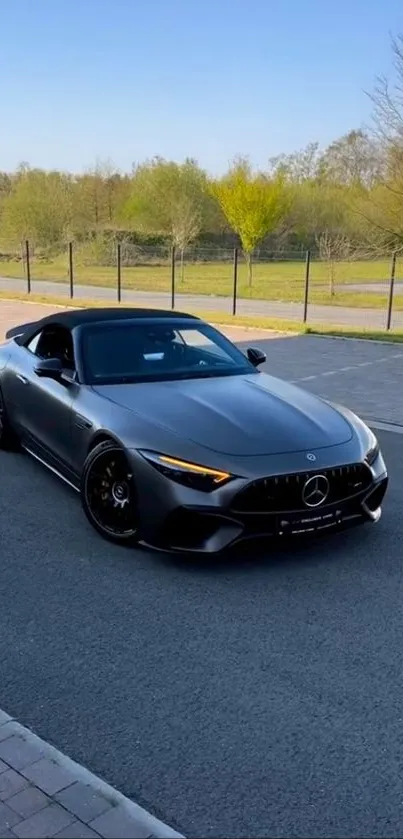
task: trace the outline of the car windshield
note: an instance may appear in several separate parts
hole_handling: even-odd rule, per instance
[[[172,321],[146,322],[138,321],[93,325],[84,328],[82,335],[82,356],[84,364],[86,381],[90,384],[106,384],[174,380],[213,377],[256,373],[257,371],[241,351],[215,329],[206,324],[193,321],[176,323]]]

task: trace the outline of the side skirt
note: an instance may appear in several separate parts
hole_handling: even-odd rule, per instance
[[[79,493],[80,491],[78,484],[74,480],[69,478],[61,471],[57,468],[49,463],[43,456],[41,456],[26,444],[22,442],[21,447],[32,457],[70,487],[74,490]]]

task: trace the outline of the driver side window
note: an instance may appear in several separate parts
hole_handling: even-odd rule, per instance
[[[70,331],[64,327],[50,325],[46,327],[34,336],[26,346],[28,350],[39,358],[43,359],[50,358],[56,358],[60,359],[66,369],[75,370],[73,343],[72,336]]]

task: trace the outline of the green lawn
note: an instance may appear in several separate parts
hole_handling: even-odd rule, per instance
[[[289,302],[302,302],[304,295],[305,271],[304,261],[255,263],[252,289],[248,287],[245,262],[240,258],[238,276],[238,297],[245,299],[258,299]],[[176,271],[176,292],[200,295],[231,296],[233,291],[233,269],[231,263],[186,263],[182,282],[179,264]],[[309,300],[313,303],[341,306],[385,308],[387,304],[387,288],[384,293],[363,291],[342,291],[338,288],[335,295],[330,294],[329,268],[327,264],[313,261],[311,267]],[[148,265],[136,267],[122,267],[122,289],[128,289],[159,292],[164,291],[169,292],[171,287],[171,268],[167,261],[167,265]],[[386,260],[340,263],[335,266],[334,281],[338,287],[351,283],[363,285],[373,282],[387,282],[390,275],[390,262]],[[117,268],[83,264],[77,257],[74,267],[74,281],[78,284],[109,287],[117,286]],[[52,280],[58,282],[68,282],[68,259],[64,256],[50,262],[31,260],[31,277],[34,291],[35,280]],[[20,278],[24,276],[22,263],[16,261],[0,262],[0,276]],[[397,311],[403,309],[403,295],[395,294],[394,306]],[[403,259],[397,266],[396,279],[403,278]]]

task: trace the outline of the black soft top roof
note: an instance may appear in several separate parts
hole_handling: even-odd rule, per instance
[[[86,324],[95,324],[108,321],[131,320],[138,320],[149,318],[157,320],[170,319],[186,319],[200,321],[195,315],[171,310],[151,309],[128,307],[106,307],[100,308],[73,309],[54,313],[36,321],[20,325],[9,330],[6,334],[6,338],[16,337],[16,343],[23,343],[46,325],[62,325],[70,329]]]

